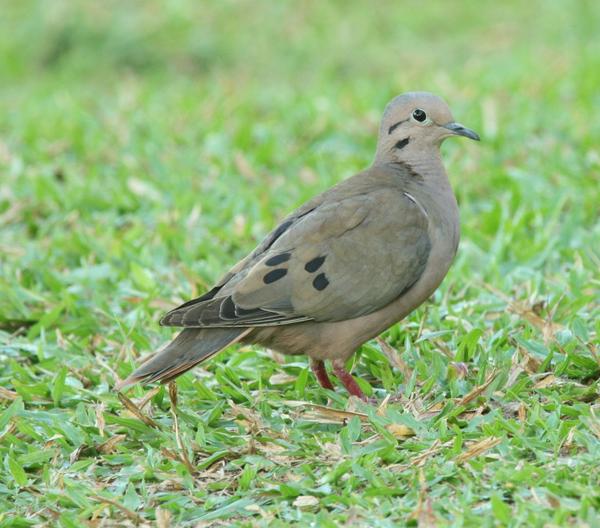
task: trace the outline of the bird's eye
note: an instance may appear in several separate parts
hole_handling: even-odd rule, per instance
[[[427,116],[425,112],[421,109],[418,108],[413,111],[412,116],[415,120],[422,123],[423,122],[427,119]]]

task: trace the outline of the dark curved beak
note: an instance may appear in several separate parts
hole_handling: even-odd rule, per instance
[[[480,142],[480,138],[478,134],[472,130],[463,126],[461,123],[452,122],[442,126],[449,130],[454,135],[463,136]]]

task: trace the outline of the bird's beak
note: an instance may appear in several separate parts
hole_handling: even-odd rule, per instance
[[[463,136],[480,142],[480,138],[478,134],[472,130],[463,126],[462,124],[454,122],[449,123],[442,126],[447,129],[454,135]]]

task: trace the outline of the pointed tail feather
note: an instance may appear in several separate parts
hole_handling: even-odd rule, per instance
[[[180,332],[173,341],[134,371],[128,378],[116,384],[114,389],[119,390],[141,381],[148,383],[158,381],[165,383],[184,373],[199,363],[211,357],[224,348],[240,340],[252,330],[251,328],[188,328]]]

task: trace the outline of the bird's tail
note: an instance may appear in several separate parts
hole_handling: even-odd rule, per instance
[[[251,328],[187,328],[180,332],[173,341],[143,364],[126,379],[116,384],[114,389],[119,390],[142,381],[147,383],[158,381],[165,383],[177,377],[201,362],[211,357],[224,348],[238,341],[251,331]]]

